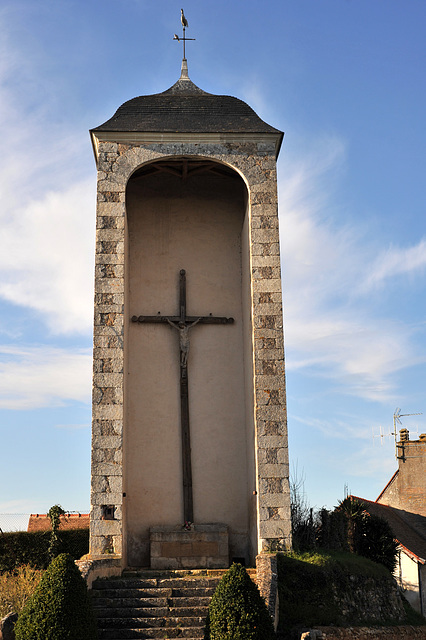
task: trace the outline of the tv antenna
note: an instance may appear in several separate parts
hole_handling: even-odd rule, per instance
[[[395,441],[395,455],[398,460],[404,457],[404,455],[398,455],[398,451],[397,436],[398,436],[397,429],[397,423],[402,426],[402,422],[400,418],[403,417],[418,415],[422,415],[422,412],[405,414],[401,414],[401,409],[397,406],[393,415],[393,431],[391,435],[394,435]]]
[[[384,438],[391,437],[392,434],[390,433],[384,433],[382,426],[380,424],[379,429],[379,433],[377,436],[374,432],[374,427],[372,427],[372,431],[373,443],[375,438],[380,438],[380,445],[383,446],[383,444]]]
[[[422,412],[414,413],[402,414],[401,410],[398,406],[394,411],[393,418],[393,431],[387,432],[389,433],[384,433],[382,426],[380,425],[379,429],[379,433],[377,436],[374,432],[374,428],[372,428],[373,434],[373,443],[375,438],[380,438],[380,444],[383,445],[384,439],[389,438],[393,436],[395,441],[395,455],[397,459],[401,459],[398,449],[402,446],[398,444],[397,440],[399,433],[397,428],[397,424],[402,426],[401,418],[411,416],[418,415],[422,415]],[[408,431],[403,431],[401,437],[401,441],[403,442],[409,439]],[[413,433],[417,433],[416,431],[412,431]],[[404,432],[405,436],[406,440],[404,440]]]

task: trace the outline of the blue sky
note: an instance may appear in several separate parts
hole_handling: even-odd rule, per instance
[[[374,500],[396,468],[392,438],[372,438],[392,429],[392,414],[398,405],[404,413],[425,412],[423,416],[404,417],[404,425],[415,433],[426,432],[426,336],[425,103],[426,5],[424,0],[289,0],[214,2],[187,0],[183,8],[189,21],[187,55],[191,80],[208,92],[234,95],[248,102],[266,122],[286,132],[278,164],[287,373],[290,457],[312,506],[334,506],[343,496],[345,483],[352,493]],[[68,510],[89,510],[90,418],[93,269],[96,171],[87,130],[107,120],[125,99],[166,90],[180,75],[181,46],[171,38],[180,28],[180,5],[174,0],[12,0],[4,0],[0,8],[0,174],[2,250],[0,254],[0,428],[2,467],[0,494],[0,513],[44,512],[57,502]]]

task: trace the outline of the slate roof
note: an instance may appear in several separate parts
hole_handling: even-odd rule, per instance
[[[424,565],[426,561],[426,517],[399,509],[393,507],[354,496],[352,496],[363,503],[366,511],[372,515],[378,516],[386,520],[392,529],[395,539],[409,552],[419,561]]]
[[[197,87],[188,77],[184,77],[183,69],[180,79],[169,89],[161,93],[133,98],[119,107],[114,116],[101,125],[91,130],[91,132],[145,132],[170,133],[174,132],[193,133],[252,133],[275,134],[282,136],[282,132],[267,124],[243,101],[232,96],[210,94]]]

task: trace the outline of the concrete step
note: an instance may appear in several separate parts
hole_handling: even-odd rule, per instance
[[[115,608],[131,607],[135,608],[143,606],[144,607],[168,607],[168,598],[144,598],[142,599],[137,597],[133,598],[109,597],[110,598],[98,597],[93,597],[93,605],[95,609],[100,608],[114,607]]]
[[[137,577],[150,579],[157,578],[186,578],[209,577],[219,577],[219,579],[226,573],[227,569],[193,569],[195,570],[185,569],[156,570],[148,569],[130,568],[123,571],[122,578],[133,577]]]
[[[199,640],[203,638],[205,621],[211,598],[225,570],[162,571],[140,570],[127,570],[122,577],[96,581],[93,586],[93,603],[98,622],[99,640],[128,640],[137,639],[148,640],[152,639],[171,640],[177,638],[188,640]]]
[[[115,584],[114,587],[109,589],[105,588],[99,590],[93,589],[94,598],[147,598],[155,598],[160,599],[174,597],[211,597],[215,590],[216,586],[202,587],[183,584],[178,587],[170,588],[132,588],[128,585],[122,585],[118,588]]]
[[[98,626],[103,629],[122,628],[142,629],[151,628],[164,628],[173,629],[178,628],[200,627],[204,628],[205,621],[204,617],[188,617],[190,618],[168,616],[166,617],[153,618],[139,617],[112,617],[98,618]]]
[[[131,607],[122,607],[118,606],[102,608],[104,607],[95,606],[96,615],[98,619],[111,618],[163,618],[169,616],[171,611],[169,607],[147,607],[143,606]],[[145,602],[139,602],[139,605],[143,605]]]
[[[220,582],[220,578],[212,577],[202,577],[198,578],[158,578],[154,579],[136,578],[124,578],[108,580],[99,580],[95,582],[94,589],[98,591],[108,590],[112,589],[116,590],[123,589],[138,589],[142,590],[182,588],[182,584],[186,588],[198,588],[215,589]]]
[[[196,640],[204,637],[204,630],[202,627],[198,628],[174,628],[164,628],[147,629],[135,629],[131,628],[127,629],[99,629],[99,637],[103,640],[112,640],[151,639],[171,640],[175,638],[182,638]]]
[[[93,598],[93,606],[101,608],[113,607],[117,608],[130,607],[135,608],[143,606],[146,607],[204,607],[209,605],[210,600],[210,596],[196,596],[188,597],[184,596],[165,598],[156,598],[120,597],[111,596],[110,598],[98,597]]]
[[[208,611],[208,606],[202,607],[120,607],[106,607],[104,608],[96,607],[96,614],[98,619],[111,618],[158,618],[179,617],[186,618],[201,617],[206,618]]]
[[[125,598],[129,597],[132,598],[136,597],[141,598],[166,598],[172,596],[172,588],[145,588],[141,589],[137,588],[129,588],[124,585],[119,586],[115,585],[111,585],[111,588],[107,589],[105,588],[97,592],[102,597],[107,597],[105,598],[114,597]],[[93,593],[95,594],[97,590],[93,588]]]

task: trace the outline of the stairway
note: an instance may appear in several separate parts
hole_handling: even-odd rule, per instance
[[[205,621],[211,597],[225,570],[206,570],[187,571],[125,571],[122,577],[98,580],[94,583],[92,588],[94,609],[98,620],[99,640],[158,639],[166,640],[180,638],[191,640],[203,638]]]

